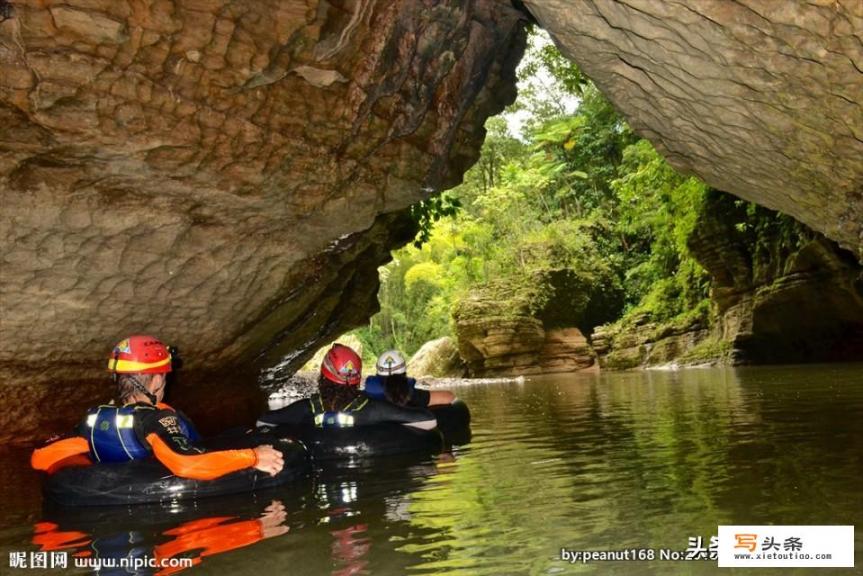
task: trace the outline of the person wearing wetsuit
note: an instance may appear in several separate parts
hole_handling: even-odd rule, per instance
[[[196,445],[198,435],[191,423],[184,415],[163,402],[167,374],[171,371],[171,354],[165,345],[151,336],[131,336],[116,345],[108,364],[118,386],[119,402],[95,407],[89,410],[86,419],[78,426],[74,437],[58,440],[33,452],[30,463],[35,470],[51,471],[72,459],[99,462],[119,462],[155,457],[176,476],[201,480],[210,480],[235,471],[252,468],[274,475],[281,471],[283,464],[282,453],[268,445],[236,450],[208,451]]]
[[[343,428],[357,426],[365,426],[389,422],[429,430],[436,427],[436,418],[428,410],[398,406],[386,401],[370,398],[360,390],[362,360],[351,348],[335,343],[323,359],[319,381],[319,392],[309,398],[297,401],[283,408],[266,413],[260,417],[257,423],[259,427],[283,426],[328,428],[332,427]]]
[[[381,355],[376,362],[377,375],[366,377],[364,392],[371,398],[386,400],[399,406],[406,406],[427,408],[431,406],[450,405],[456,400],[452,392],[444,390],[428,390],[416,387],[416,380],[406,376],[406,361],[400,352],[396,350],[389,350]]]

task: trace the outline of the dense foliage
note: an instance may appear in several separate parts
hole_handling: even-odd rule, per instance
[[[393,262],[381,270],[380,311],[357,335],[375,352],[394,346],[411,353],[428,340],[450,333],[453,311],[471,293],[490,291],[505,313],[508,301],[552,324],[576,325],[586,331],[629,313],[647,313],[657,320],[667,320],[695,309],[706,310],[707,276],[687,251],[686,240],[707,190],[702,182],[676,173],[647,141],[637,138],[593,85],[549,43],[535,38],[519,73],[526,79],[541,77],[543,82],[520,84],[520,98],[511,111],[524,117],[522,134],[512,134],[504,117],[490,118],[480,161],[465,175],[464,184],[414,209],[422,230],[415,243],[395,252]],[[579,99],[576,111],[570,114],[562,103],[566,97]]]

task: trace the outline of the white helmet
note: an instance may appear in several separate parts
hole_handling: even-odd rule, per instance
[[[406,373],[406,362],[403,356],[398,350],[389,350],[380,355],[376,363],[377,375],[387,376]]]

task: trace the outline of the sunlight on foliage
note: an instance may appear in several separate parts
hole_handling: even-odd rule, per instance
[[[548,325],[578,326],[588,334],[596,325],[638,315],[661,321],[709,316],[709,277],[690,254],[687,245],[709,191],[702,181],[678,174],[647,141],[637,137],[598,90],[546,39],[532,37],[520,71],[519,99],[505,115],[488,119],[480,159],[465,175],[461,185],[414,207],[413,214],[421,230],[414,244],[394,252],[395,260],[381,272],[380,311],[358,335],[369,348],[378,351],[397,346],[409,354],[429,340],[453,333],[453,312],[473,293],[499,300],[513,299],[512,306],[501,303],[500,310],[523,310],[526,305]],[[518,136],[512,133],[507,119],[515,112],[527,117]],[[754,221],[744,220],[737,225],[741,234],[749,233]],[[578,103],[574,114],[563,104],[566,98]]]

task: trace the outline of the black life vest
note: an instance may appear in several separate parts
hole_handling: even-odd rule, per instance
[[[347,405],[344,409],[334,412],[325,410],[321,398],[318,393],[309,398],[314,419],[315,426],[319,428],[345,428],[354,426],[354,418],[353,414],[363,409],[369,400],[366,396],[358,396]]]

